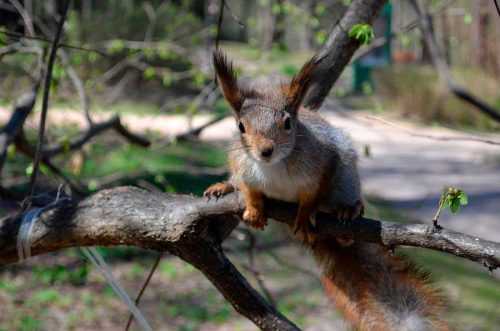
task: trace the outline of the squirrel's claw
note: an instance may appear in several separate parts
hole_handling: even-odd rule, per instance
[[[243,220],[250,226],[260,230],[263,230],[267,224],[267,219],[263,214],[262,212],[255,208],[251,208],[247,207],[244,212],[243,215]]]
[[[313,223],[315,226],[315,213],[310,216],[310,219],[303,222],[299,220],[296,220],[293,230],[294,235],[300,234],[299,235],[300,239],[305,243],[311,245],[316,241],[316,236],[314,232]]]
[[[208,201],[210,201],[212,197],[215,197],[217,201],[220,197],[221,197],[225,195],[234,191],[234,186],[228,182],[220,182],[222,183],[217,183],[212,185],[205,190],[203,194],[203,196],[207,198]]]
[[[340,221],[342,225],[346,225],[350,222],[363,215],[364,211],[364,206],[361,201],[357,201],[354,206],[341,206],[337,207],[337,212],[336,210],[338,220]],[[353,237],[349,235],[340,236],[336,237],[337,242],[342,246],[345,247],[351,246],[354,242]]]
[[[343,223],[344,224],[348,222],[356,219],[364,214],[364,206],[362,202],[361,201],[357,201],[353,206],[345,205],[341,205],[336,208],[336,215],[339,221]]]

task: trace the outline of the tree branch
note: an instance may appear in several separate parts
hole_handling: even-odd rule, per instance
[[[329,36],[325,44],[316,56],[319,63],[318,68],[314,75],[313,81],[310,92],[306,96],[304,104],[311,109],[319,109],[334,84],[356,51],[361,45],[359,41],[353,38],[349,37],[348,33],[355,24],[367,24],[371,23],[387,0],[354,0],[351,4],[342,18],[335,26]]]
[[[207,236],[211,224],[216,223],[217,233],[213,233],[213,238],[223,239],[232,229],[235,218],[245,209],[242,199],[236,192],[216,201],[182,195],[150,193],[133,187],[122,187],[102,191],[77,203],[54,210],[43,215],[42,220],[35,225],[33,254],[42,254],[68,247],[100,245],[104,246],[119,245],[129,245],[158,250],[173,249],[181,243],[196,241]],[[317,234],[319,238],[343,235],[352,235],[355,240],[376,243],[391,247],[401,245],[427,248],[448,253],[474,261],[484,263],[494,268],[500,267],[500,244],[445,229],[439,231],[430,225],[420,224],[400,224],[366,218],[361,218],[345,225],[337,221],[331,214],[320,212],[317,216]],[[8,263],[15,262],[17,258],[15,247],[19,219],[8,219],[0,222],[0,263]],[[296,210],[296,205],[275,200],[271,200],[266,204],[268,217],[292,226]],[[220,220],[230,220],[230,226]],[[217,218],[217,222],[209,223]]]
[[[110,190],[105,190],[79,202],[69,202],[42,214],[34,226],[32,234],[32,256],[75,246],[94,246],[131,245],[161,251],[166,250],[180,257],[200,270],[218,289],[236,310],[251,320],[262,330],[300,330],[272,307],[253,289],[224,254],[220,245],[238,223],[237,213],[241,211],[243,205],[236,194],[212,204],[203,199],[184,195],[171,195],[152,193],[132,187],[123,187]],[[9,263],[17,261],[16,241],[22,216],[0,220],[0,264]]]
[[[36,99],[39,83],[36,83],[31,92],[26,93],[18,99],[15,105],[11,116],[8,122],[0,132],[0,174],[3,167],[7,154],[8,147],[14,142],[16,136],[21,132],[26,119],[33,109]]]
[[[30,180],[31,196],[33,195],[35,188],[39,165],[41,158],[41,151],[44,143],[45,123],[47,118],[49,98],[51,83],[53,66],[55,62],[59,41],[61,37],[64,24],[69,7],[70,0],[64,2],[62,14],[58,23],[56,32],[52,43],[46,70],[45,73],[45,78],[42,102],[42,108],[40,117],[40,121],[38,137],[38,141],[34,157],[32,174]]]
[[[454,81],[448,65],[442,56],[442,52],[437,43],[430,23],[429,16],[420,5],[417,0],[410,0],[410,3],[417,14],[419,18],[420,26],[425,41],[430,51],[433,64],[437,71],[440,78],[447,86],[450,91],[458,98],[464,102],[474,106],[476,109],[495,121],[500,123],[500,113],[491,106],[477,97],[471,94],[468,90],[461,86],[457,85]]]
[[[237,192],[215,201],[183,195],[152,193],[134,187],[122,187],[102,191],[79,202],[68,202],[42,214],[34,226],[32,234],[32,256],[60,250],[69,247],[126,245],[161,251],[168,251],[196,267],[212,282],[236,310],[251,320],[263,330],[299,330],[296,326],[277,311],[258,294],[225,256],[220,245],[235,227],[244,208],[244,202]],[[355,240],[382,244],[391,247],[402,245],[427,248],[448,253],[479,262],[492,269],[500,266],[500,244],[444,229],[438,231],[434,227],[421,224],[397,224],[365,218],[358,219],[346,225],[336,221],[331,214],[317,213],[317,236],[322,239],[340,235],[351,235]],[[17,236],[23,215],[0,220],[0,265],[18,261],[16,246]],[[293,204],[272,200],[266,204],[269,217],[292,226],[297,207]]]
[[[50,158],[61,153],[62,153],[79,149],[97,135],[107,130],[112,129],[121,135],[131,143],[136,144],[140,146],[147,147],[151,144],[149,140],[141,136],[135,134],[131,132],[121,124],[120,117],[118,116],[115,116],[101,123],[93,124],[88,130],[75,140],[66,144],[58,144],[44,148],[42,152],[43,157]]]

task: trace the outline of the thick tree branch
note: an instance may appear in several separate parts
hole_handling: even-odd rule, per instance
[[[148,192],[135,188],[122,187],[116,189],[102,191],[78,203],[68,203],[44,213],[36,223],[32,233],[32,256],[75,246],[95,246],[130,245],[162,251],[167,250],[185,260],[201,270],[235,308],[263,330],[299,330],[293,323],[289,321],[272,307],[253,289],[222,252],[220,245],[238,223],[237,213],[241,211],[242,206],[236,194],[218,202],[210,203],[203,199],[182,195],[168,195]],[[21,217],[0,220],[0,264],[18,261],[16,243]]]
[[[236,216],[243,212],[244,204],[238,194],[231,194],[217,201],[209,201],[205,199],[182,195],[166,195],[147,192],[133,187],[123,187],[102,191],[70,207],[66,206],[47,213],[35,227],[33,253],[40,254],[75,246],[100,245],[104,246],[117,245],[129,245],[158,250],[175,248],[179,242],[195,242],[210,233],[210,220],[218,220],[216,227],[220,233],[213,236],[222,240],[233,228],[223,223],[223,219],[234,221]],[[407,246],[422,247],[444,252],[486,264],[492,267],[500,267],[500,244],[445,229],[437,230],[430,225],[420,224],[400,224],[366,218],[361,218],[345,225],[336,221],[331,214],[320,212],[317,216],[318,237],[323,238],[341,235],[352,235],[355,240],[382,244],[386,246]],[[19,219],[7,219],[0,222],[0,263],[15,262],[17,258],[15,248],[16,237]],[[280,222],[292,225],[296,211],[296,205],[273,200],[266,204],[268,216]]]
[[[122,187],[103,191],[79,202],[68,202],[42,214],[34,226],[32,234],[32,256],[79,246],[103,246],[126,245],[171,252],[202,271],[232,305],[239,312],[251,320],[263,330],[299,330],[296,326],[267,303],[248,283],[222,252],[220,244],[235,227],[245,204],[236,192],[216,201],[183,195],[152,193],[134,187]],[[404,225],[364,218],[356,220],[346,225],[337,222],[331,214],[319,213],[317,217],[317,231],[320,238],[349,234],[356,240],[377,243],[392,247],[400,245],[422,247],[445,252],[482,263],[492,269],[500,266],[500,244],[444,229],[438,231],[434,227],[421,224]],[[12,263],[18,260],[16,245],[22,215],[0,220],[0,264]],[[266,204],[268,216],[278,221],[292,225],[296,211],[296,205],[272,200]]]
[[[359,41],[348,36],[349,32],[354,25],[359,24],[367,24],[371,23],[387,0],[353,0],[347,11],[342,18],[335,26],[329,36],[325,44],[316,56],[319,62],[318,68],[314,75],[313,83],[304,103],[309,109],[318,109],[322,104],[334,84],[356,51],[361,45]]]

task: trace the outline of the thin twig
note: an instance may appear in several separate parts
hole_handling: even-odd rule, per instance
[[[42,37],[36,36],[27,36],[20,33],[15,32],[6,30],[7,29],[0,29],[0,33],[2,33],[12,38],[18,39],[23,39],[39,41],[47,43],[51,43],[52,41]],[[70,49],[72,49],[89,52],[93,52],[105,57],[109,57],[110,55],[105,52],[102,51],[94,48],[90,48],[79,46],[64,43],[60,43],[59,47]]]
[[[223,19],[224,10],[226,5],[225,4],[225,0],[221,0],[220,3],[219,8],[219,12],[217,24],[217,29],[215,43],[215,48],[218,49],[221,36],[221,31]]]
[[[494,0],[494,5],[495,3],[496,10],[500,18],[500,7],[497,1],[498,0]]]
[[[145,290],[149,284],[151,279],[159,264],[163,256],[163,252],[160,252],[156,258],[152,267],[148,275],[139,292],[135,300],[136,307],[137,306],[139,306],[140,301]],[[125,331],[129,330],[131,325],[134,318],[133,314],[130,314],[127,323],[125,330]]]
[[[57,27],[56,34],[53,41],[48,61],[45,79],[41,116],[40,124],[39,128],[38,141],[33,164],[33,170],[30,181],[30,196],[33,196],[35,188],[35,183],[37,178],[39,165],[40,163],[44,137],[46,120],[48,111],[48,106],[52,75],[53,66],[56,59],[58,44],[61,37],[64,24],[68,10],[70,0],[66,0],[63,7],[63,11]]]

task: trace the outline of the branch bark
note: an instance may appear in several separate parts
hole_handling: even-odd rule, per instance
[[[251,320],[262,330],[300,330],[296,326],[266,302],[248,283],[224,254],[220,245],[238,223],[237,214],[244,208],[237,195],[212,203],[199,198],[183,195],[168,195],[148,192],[135,188],[122,187],[111,190],[105,190],[79,202],[69,202],[42,214],[34,226],[32,234],[32,256],[75,246],[94,246],[131,245],[161,251],[166,250],[188,262],[204,273],[236,310]],[[11,263],[17,261],[16,241],[22,216],[0,220],[0,264]]]
[[[311,109],[319,109],[332,87],[339,77],[343,70],[347,65],[357,49],[362,45],[357,40],[348,36],[349,32],[354,25],[359,24],[367,24],[371,23],[387,0],[354,0],[351,4],[342,18],[335,26],[329,36],[325,44],[316,56],[319,63],[318,69],[314,74],[313,80],[310,91],[307,95],[304,102],[305,106]]]
[[[36,255],[74,246],[113,245],[129,245],[158,250],[176,250],[179,245],[196,243],[199,239],[208,238],[221,242],[232,230],[238,217],[244,209],[244,202],[237,192],[215,201],[183,195],[150,193],[133,187],[122,187],[99,192],[79,202],[47,212],[35,226],[32,252]],[[401,245],[427,248],[448,253],[487,265],[493,268],[500,267],[500,244],[464,234],[444,229],[438,230],[431,225],[421,224],[399,224],[367,218],[360,218],[345,225],[336,221],[335,217],[328,213],[320,212],[317,216],[317,235],[321,238],[343,235],[351,235],[355,240],[376,243],[392,247]],[[16,217],[0,221],[0,264],[11,263],[17,261],[16,238],[20,220]],[[280,222],[292,225],[296,211],[296,205],[275,200],[270,200],[266,205],[268,217]]]
[[[42,214],[33,227],[31,255],[38,255],[70,247],[127,245],[160,251],[168,251],[196,267],[204,274],[233,306],[239,312],[251,320],[262,330],[300,330],[253,289],[224,254],[220,245],[235,227],[244,208],[244,202],[237,192],[215,201],[183,195],[152,193],[134,187],[122,187],[102,191],[79,202],[71,201]],[[317,231],[320,238],[350,234],[355,240],[376,243],[392,247],[401,245],[427,248],[448,253],[479,262],[491,269],[500,267],[500,244],[444,229],[438,230],[431,226],[420,224],[397,224],[365,218],[361,218],[346,225],[336,221],[332,215],[320,212],[317,216]],[[0,265],[18,261],[16,245],[18,233],[23,215],[0,220]],[[293,204],[273,200],[266,202],[268,217],[292,226],[297,207]]]

